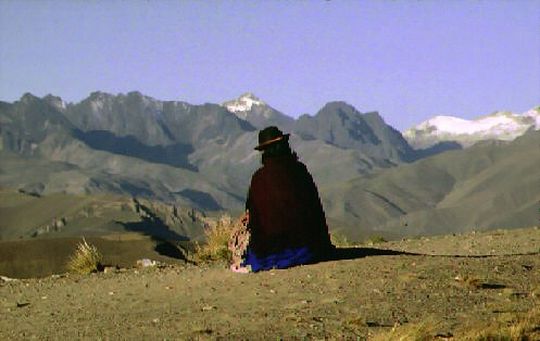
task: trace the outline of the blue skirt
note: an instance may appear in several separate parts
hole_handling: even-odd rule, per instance
[[[281,252],[263,257],[259,257],[248,248],[242,266],[250,266],[252,272],[274,269],[274,268],[281,269],[287,268],[303,264],[308,264],[314,261],[314,255],[308,247],[300,247],[302,248],[286,249]]]

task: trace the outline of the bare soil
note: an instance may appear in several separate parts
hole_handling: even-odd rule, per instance
[[[528,311],[540,305],[540,229],[499,231],[385,243],[345,250],[342,259],[288,269],[251,274],[236,274],[227,270],[223,264],[204,266],[177,264],[140,269],[132,268],[83,276],[65,274],[38,279],[0,280],[0,339],[189,339],[369,339],[394,327],[433,319],[441,322],[434,333],[433,338],[458,340],[468,326],[484,324],[505,315]],[[404,252],[387,252],[388,248]]]

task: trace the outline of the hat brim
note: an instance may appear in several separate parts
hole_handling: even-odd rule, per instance
[[[263,150],[269,146],[270,145],[280,141],[284,139],[288,140],[290,134],[283,134],[283,135],[278,137],[271,140],[269,140],[255,147],[254,149],[259,151]]]

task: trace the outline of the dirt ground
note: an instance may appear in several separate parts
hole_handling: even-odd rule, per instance
[[[367,339],[396,327],[428,321],[437,321],[432,338],[460,340],[460,334],[469,327],[496,320],[540,306],[540,229],[530,229],[481,233],[384,243],[350,249],[342,259],[283,270],[276,270],[254,274],[234,274],[218,263],[210,266],[172,265],[140,269],[133,268],[84,276],[62,275],[36,279],[13,280],[6,278],[0,279],[0,339],[189,339]],[[409,253],[389,252],[385,249],[404,251]]]

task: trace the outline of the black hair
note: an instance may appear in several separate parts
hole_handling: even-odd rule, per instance
[[[262,163],[265,164],[266,160],[270,158],[286,156],[292,156],[298,158],[296,154],[291,149],[287,139],[283,139],[268,146],[263,150],[262,159]]]

